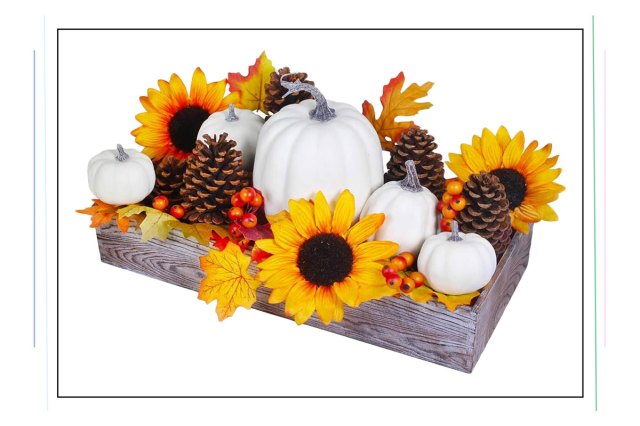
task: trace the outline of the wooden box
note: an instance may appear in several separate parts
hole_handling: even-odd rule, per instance
[[[461,371],[470,373],[476,364],[523,274],[527,266],[533,227],[528,234],[516,233],[509,247],[497,265],[497,269],[491,281],[472,306],[460,307],[453,312],[448,311],[442,304],[435,302],[417,303],[405,297],[370,301],[356,309],[345,306],[344,321],[326,326],[314,315],[305,324]],[[128,233],[123,235],[113,223],[97,230],[99,250],[103,262],[198,292],[200,282],[204,275],[199,266],[199,257],[205,255],[209,249],[194,241],[183,237],[180,231],[173,230],[166,241],[151,240],[142,242],[140,233],[131,227]],[[267,303],[269,289],[260,286],[254,308],[284,318],[284,304],[274,305]]]

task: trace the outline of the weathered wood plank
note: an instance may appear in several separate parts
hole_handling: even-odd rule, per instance
[[[434,302],[419,304],[407,298],[388,298],[365,303],[356,309],[345,306],[344,321],[325,326],[315,315],[308,321],[308,325],[448,367],[465,372],[471,372],[498,322],[526,267],[531,239],[531,233],[526,236],[517,233],[508,250],[502,258],[492,280],[472,307],[462,307],[451,313],[441,304]],[[102,261],[106,263],[196,291],[204,275],[199,267],[199,257],[206,254],[209,249],[192,240],[185,239],[179,231],[172,231],[167,241],[141,241],[139,232],[131,228],[127,234],[120,233],[115,224],[97,229],[98,242]],[[254,308],[284,318],[284,308],[282,304],[272,305],[267,302],[269,290],[261,286]]]

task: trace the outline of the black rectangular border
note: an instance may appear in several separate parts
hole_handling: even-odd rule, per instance
[[[267,399],[278,398],[358,398],[377,399],[382,398],[453,399],[457,398],[468,399],[578,399],[585,397],[584,390],[585,385],[584,374],[585,365],[584,350],[585,346],[584,303],[585,292],[584,281],[584,173],[584,160],[585,156],[584,139],[585,132],[584,85],[585,60],[584,41],[584,28],[434,28],[141,28],[77,28],[57,28],[56,33],[56,210],[57,214],[56,229],[56,397],[60,399],[112,399],[116,398],[131,399],[142,398],[165,399],[192,399],[263,398]],[[60,46],[59,36],[61,31],[580,31],[582,44],[582,74],[581,78],[582,92],[582,182],[582,271],[581,275],[582,283],[582,391],[580,395],[541,396],[500,396],[418,396],[414,395],[400,396],[395,395],[383,396],[301,396],[297,395],[265,396],[123,396],[88,396],[60,395],[59,384],[59,255],[59,222],[60,218],[59,205],[59,59]]]

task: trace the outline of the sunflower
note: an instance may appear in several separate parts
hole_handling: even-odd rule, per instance
[[[169,82],[162,80],[158,81],[159,90],[149,88],[146,96],[141,96],[140,101],[146,111],[136,115],[136,120],[143,124],[130,133],[136,138],[136,142],[144,147],[143,152],[156,162],[169,155],[182,159],[188,158],[195,146],[198,132],[203,122],[214,112],[224,109],[233,100],[228,97],[224,98],[227,81],[224,80],[207,84],[205,75],[200,68],[196,68],[192,77],[190,92],[188,94],[184,84],[178,75],[172,74]]]
[[[354,307],[365,301],[391,295],[396,292],[387,286],[381,273],[382,261],[394,255],[398,249],[397,243],[382,241],[365,241],[378,230],[384,221],[384,214],[368,215],[351,227],[355,211],[355,200],[351,192],[345,189],[339,197],[333,216],[323,192],[318,192],[313,203],[307,200],[289,201],[289,214],[279,215],[279,221],[272,223],[273,239],[256,240],[257,247],[273,255],[258,265],[259,270],[258,279],[265,281],[265,287],[272,289],[268,302],[274,304],[285,302],[285,314],[294,317],[297,324],[302,324],[316,311],[319,318],[324,324],[342,320],[344,313],[344,304]]]
[[[559,156],[549,157],[553,146],[549,143],[537,151],[538,141],[532,141],[525,149],[525,137],[521,130],[512,139],[503,125],[495,135],[485,127],[481,137],[473,136],[471,145],[461,144],[461,154],[449,154],[448,167],[465,183],[471,174],[478,173],[482,171],[489,172],[498,177],[505,188],[509,204],[512,227],[523,233],[528,233],[530,223],[559,220],[557,214],[548,204],[558,198],[560,192],[564,191],[565,187],[553,181],[562,173],[560,168],[553,169]]]

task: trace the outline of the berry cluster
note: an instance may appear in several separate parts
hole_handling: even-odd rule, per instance
[[[229,228],[230,234],[236,239],[244,237],[241,231],[242,227],[250,229],[256,227],[258,223],[258,219],[255,213],[264,205],[264,200],[262,194],[252,187],[245,187],[231,197],[231,202],[232,206],[228,211],[227,215],[233,221]]]
[[[155,196],[152,202],[152,207],[156,209],[164,212],[169,206],[169,200],[165,195]],[[185,213],[185,209],[179,204],[175,204],[170,207],[169,212],[171,215],[177,219],[181,219]]]
[[[411,292],[415,289],[425,284],[426,280],[425,276],[421,273],[416,271],[407,271],[408,268],[412,266],[415,260],[415,256],[409,252],[404,252],[390,260],[390,263],[386,265],[382,268],[382,273],[386,280],[387,285],[392,288],[407,294]]]
[[[463,183],[458,180],[450,180],[446,186],[446,191],[437,205],[437,211],[442,214],[442,219],[440,223],[440,227],[442,231],[451,231],[453,220],[456,216],[458,212],[464,209],[466,205],[466,200],[462,194],[463,190]]]

